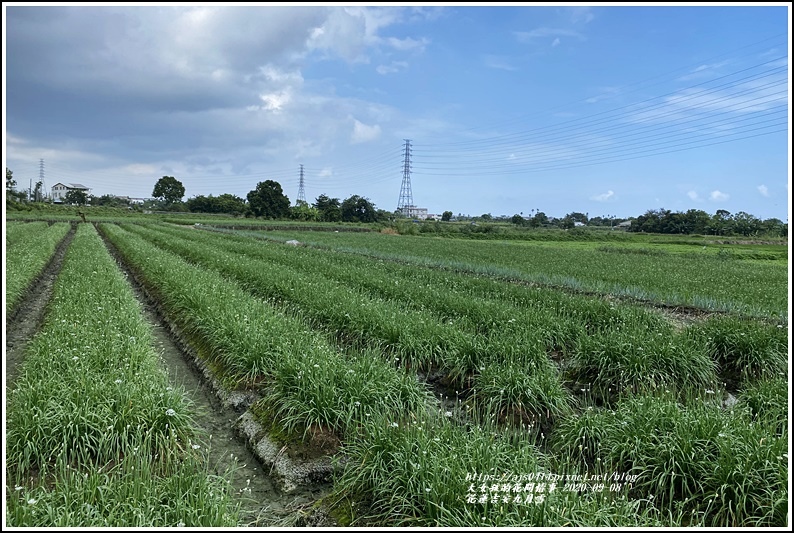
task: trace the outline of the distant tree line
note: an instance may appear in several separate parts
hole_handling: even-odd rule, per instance
[[[732,236],[738,235],[748,237],[766,235],[786,237],[788,233],[788,225],[777,218],[762,220],[752,215],[742,211],[732,214],[728,211],[720,209],[713,216],[701,210],[691,209],[685,212],[674,212],[664,209],[648,211],[634,220],[628,230],[634,232],[660,233],[667,234],[694,234]]]

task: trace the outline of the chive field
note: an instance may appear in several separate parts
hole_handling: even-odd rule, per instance
[[[103,237],[180,335],[227,390],[256,392],[249,411],[280,447],[313,442],[320,434],[335,467],[332,492],[319,502],[340,526],[397,527],[783,527],[788,523],[789,339],[786,261],[779,257],[721,257],[716,253],[636,246],[613,239],[607,243],[515,243],[357,233],[228,230],[122,220],[79,225],[57,280],[43,327],[30,343],[20,374],[9,394],[7,421],[7,515],[14,525],[39,526],[236,526],[240,516],[221,476],[210,475],[201,452],[204,438],[191,423],[190,406],[159,369],[149,332],[123,275],[102,244]],[[57,231],[41,222],[17,222],[5,230],[9,250]],[[296,237],[303,245],[284,244]]]
[[[69,231],[70,225],[65,223],[57,223],[50,226],[43,222],[27,224],[21,223],[13,224],[6,228],[6,284],[5,288],[6,304],[6,313],[11,312],[19,302],[25,291],[39,274],[43,271],[59,244]]]

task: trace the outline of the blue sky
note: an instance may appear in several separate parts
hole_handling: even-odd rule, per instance
[[[540,210],[553,217],[576,211],[595,216],[632,217],[653,209],[747,212],[760,218],[788,219],[790,179],[790,9],[787,4],[586,6],[572,4],[479,6],[446,4],[344,6],[258,5],[128,6],[29,6],[4,3],[4,162],[22,187],[38,179],[43,158],[45,183],[80,182],[95,193],[149,197],[158,178],[172,174],[186,186],[186,196],[229,193],[243,197],[261,181],[275,179],[294,203],[302,164],[308,202],[323,194],[342,199],[357,193],[390,212],[397,207],[403,175],[405,138],[410,140],[413,203],[434,213],[509,215]]]

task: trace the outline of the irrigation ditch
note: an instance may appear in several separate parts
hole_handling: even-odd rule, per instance
[[[98,232],[109,252],[127,278],[152,330],[156,345],[171,381],[184,389],[194,408],[196,424],[211,436],[210,462],[219,474],[229,469],[233,489],[243,500],[241,511],[242,526],[270,527],[277,526],[335,526],[334,522],[320,500],[331,492],[333,468],[330,457],[322,456],[303,460],[297,459],[305,450],[290,450],[288,445],[281,445],[269,437],[267,432],[248,409],[260,396],[255,389],[231,390],[223,386],[203,360],[200,353],[172,321],[168,319],[156,296],[97,226]]]

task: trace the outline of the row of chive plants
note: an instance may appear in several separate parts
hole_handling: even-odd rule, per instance
[[[657,314],[634,306],[620,305],[594,298],[585,298],[542,289],[529,290],[519,285],[465,275],[407,266],[393,262],[376,261],[347,254],[337,254],[302,248],[262,246],[251,243],[244,237],[228,237],[224,240],[204,238],[204,242],[315,274],[319,274],[368,289],[373,294],[434,310],[442,316],[467,317],[477,324],[477,332],[509,339],[517,324],[522,327],[531,322],[540,325],[544,332],[555,331],[554,324],[571,319],[585,328],[587,336],[611,334],[623,329],[619,342],[631,337],[630,342],[645,359],[655,357],[647,352],[648,345],[661,345],[657,337],[686,345],[696,342],[692,349],[700,353],[698,365],[704,378],[707,372],[704,354],[710,355],[719,366],[721,375],[738,385],[738,375],[773,376],[786,367],[787,333],[783,323],[770,323],[729,316],[716,316],[701,322],[679,335],[674,334],[671,326]],[[586,356],[600,350],[596,348],[573,350],[574,366],[587,367]],[[546,349],[555,350],[570,346],[572,338],[558,337]],[[670,376],[675,382],[691,374],[692,367],[684,367]],[[645,367],[635,374],[652,379],[661,369]],[[527,308],[554,309],[553,315],[526,314]],[[161,229],[179,237],[197,239],[195,233]],[[626,374],[617,360],[607,362],[631,382],[633,377]],[[706,385],[708,380],[700,379],[692,385]],[[599,385],[615,385],[607,379],[600,381]],[[647,331],[645,336],[633,333],[638,329]],[[569,333],[581,336],[581,332],[568,328]],[[505,300],[518,304],[512,307]],[[590,367],[585,373],[597,370]]]
[[[6,313],[12,311],[19,303],[26,290],[36,277],[40,275],[54,254],[59,244],[67,234],[71,226],[67,223],[57,223],[50,226],[43,222],[38,223],[23,223],[14,225],[6,229]]]
[[[479,396],[472,396],[466,404],[468,408],[482,406],[493,417],[510,418],[539,430],[552,418],[568,412],[571,407],[571,395],[562,385],[556,368],[548,357],[539,341],[529,335],[509,339],[477,335],[465,316],[451,321],[441,319],[427,310],[406,308],[402,303],[371,296],[344,284],[318,276],[297,273],[294,269],[217,249],[219,245],[174,238],[151,229],[130,226],[131,230],[202,265],[228,275],[244,284],[257,294],[287,302],[328,330],[342,333],[372,347],[383,347],[397,358],[420,370],[429,370],[433,364],[446,371],[464,368],[456,376],[475,379],[472,388],[480,391]],[[427,354],[434,357],[429,360],[416,358]],[[195,238],[216,238],[211,235],[200,235]],[[479,371],[475,377],[471,374],[475,367]],[[462,380],[454,385],[463,389]]]
[[[705,491],[684,492],[680,491],[674,494],[675,498],[659,500],[666,509],[667,514],[672,517],[676,517],[673,522],[680,523],[685,520],[694,523],[705,520],[710,520],[714,523],[725,523],[731,519],[726,515],[715,514],[706,512],[707,507],[701,500],[705,501],[704,497]],[[622,467],[628,471],[638,471],[643,472],[649,469],[650,465],[644,460],[655,455],[647,452],[654,447],[653,434],[642,434],[646,441],[638,443],[636,435],[632,443],[632,448],[644,449],[645,455],[640,454],[630,460],[626,459],[631,456],[628,453],[621,457],[622,463],[608,457],[603,460],[599,457],[597,463],[581,465],[597,475],[608,476],[610,467],[615,473],[618,467]],[[764,485],[757,485],[758,477],[754,477],[746,482],[741,489],[737,490],[733,495],[736,503],[728,502],[732,505],[742,504],[742,509],[738,513],[739,518],[735,520],[751,523],[755,520],[765,521],[765,519],[747,513],[747,509],[752,506],[754,501],[759,501],[758,493],[764,494],[769,493],[780,497],[780,490],[779,479],[772,479]],[[422,463],[407,460],[416,452],[423,449],[421,432],[412,436],[404,441],[400,441],[405,448],[386,446],[381,442],[378,448],[385,450],[382,455],[378,455],[379,459],[378,465],[386,465],[385,470],[389,472],[401,471],[396,463],[401,460],[403,465],[410,464],[412,469]],[[685,445],[688,434],[673,434],[669,439],[671,446],[678,446],[675,450],[678,455],[673,455],[671,464],[673,475],[677,474],[688,480],[688,483],[694,487],[697,483],[697,478],[692,478],[689,472],[681,470],[679,463],[684,464],[688,450]],[[352,490],[361,487],[360,483],[369,483],[371,487],[376,487],[385,480],[371,469],[364,469],[355,472],[347,471],[346,476],[340,484]],[[665,476],[661,476],[655,471],[648,479],[656,479],[655,486],[646,480],[637,484],[633,491],[634,498],[642,498],[643,493],[653,499],[654,494],[653,490],[661,490],[661,488],[667,488]],[[555,449],[561,451],[563,457],[570,455],[569,444],[574,441],[574,447],[581,446],[584,440],[578,440],[578,435],[577,438],[555,438]],[[380,493],[384,499],[390,493],[390,502],[394,501],[394,491],[400,492],[402,482],[398,475],[397,479],[390,478],[390,491]],[[723,420],[723,425],[730,424],[741,424],[748,415],[744,412],[733,413]],[[689,412],[686,408],[679,406],[676,417],[681,418],[689,417],[689,413],[697,412],[698,407],[695,403]],[[729,464],[737,463],[730,458],[726,459],[723,455],[731,453],[730,440],[728,445],[724,446],[718,459]],[[561,427],[569,428],[580,418],[569,416]],[[556,471],[569,471],[572,467],[564,462],[556,464]],[[372,453],[371,443],[366,441],[361,453]],[[393,513],[395,508],[391,505],[383,508],[382,513]],[[472,494],[468,496],[481,501],[482,494],[478,493],[477,495]],[[780,443],[785,441],[780,439],[773,441],[779,452]],[[567,431],[569,437],[572,430],[568,429],[562,429],[559,434],[565,435]],[[611,515],[611,519],[624,524],[625,517],[618,519]],[[712,454],[708,456],[708,461],[714,460],[716,456]],[[378,481],[363,479],[370,475]],[[412,501],[403,501],[403,505],[410,506]],[[504,495],[502,495],[500,502],[505,504]],[[596,410],[597,413],[608,412],[604,410]],[[388,444],[393,445],[395,440],[391,439]],[[745,457],[742,464],[749,463]],[[619,430],[624,424],[614,427]],[[469,526],[477,522],[468,521]],[[631,405],[621,402],[620,406]],[[369,493],[376,490],[375,488],[370,488]],[[491,493],[489,502],[494,500]],[[743,444],[747,443],[745,434]],[[698,513],[704,516],[698,519]],[[501,508],[505,513],[505,505]],[[760,429],[761,434],[766,430]],[[400,425],[394,421],[393,425]],[[712,434],[705,436],[711,438]],[[230,261],[222,261],[226,264]],[[719,487],[715,494],[719,493]],[[552,437],[558,433],[554,432]],[[220,259],[216,256],[216,261]],[[433,443],[428,443],[431,447]],[[406,436],[403,432],[402,437]]]
[[[595,374],[590,376],[598,385],[619,384],[626,378],[626,368],[634,371],[635,381],[645,380],[645,391],[659,384],[669,391],[677,381],[690,377],[690,369],[705,368],[709,366],[706,355],[711,355],[713,362],[718,362],[723,375],[734,375],[739,385],[755,378],[778,379],[785,369],[786,332],[780,325],[772,326],[734,317],[717,317],[675,336],[669,329],[660,329],[649,316],[640,316],[641,321],[651,330],[652,337],[628,339],[632,342],[608,340],[606,347],[602,338],[605,328],[629,329],[625,324],[638,319],[614,310],[610,304],[589,300],[590,305],[574,306],[572,313],[592,326],[590,336],[580,346],[577,358],[583,371]],[[502,398],[511,394],[521,395],[523,390],[537,388],[537,380],[530,384],[524,375],[516,374],[515,369],[498,365],[490,365],[481,375],[480,386],[492,385],[494,389],[489,396]],[[321,264],[305,258],[305,251],[300,252],[290,247],[283,247],[277,252],[272,247],[240,250],[290,266]],[[393,280],[406,289],[411,281],[424,274],[411,268],[412,277],[405,273],[404,279]],[[363,271],[356,271],[347,279],[358,279],[363,285],[373,281]],[[700,355],[693,363],[689,362],[686,346],[696,350]],[[701,388],[695,400],[695,405],[714,390]],[[324,253],[323,266],[333,262],[336,256]],[[709,384],[708,379],[692,384],[690,390]],[[364,270],[377,270],[380,264],[372,263]],[[233,245],[216,242],[212,245],[229,248]],[[284,257],[298,256],[298,261],[284,261]],[[533,405],[543,407],[543,402],[535,398]],[[647,344],[660,347],[657,351],[647,349]],[[452,275],[444,274],[447,287]],[[679,372],[670,380],[671,368]],[[590,360],[589,366],[581,363],[587,356]],[[494,379],[493,373],[502,377],[501,381]],[[675,344],[683,344],[685,349],[676,348]],[[392,283],[382,283],[378,286],[388,287]],[[320,272],[310,266],[308,271]],[[673,342],[669,342],[668,336],[674,336]],[[748,390],[753,391],[754,384],[750,384]],[[572,300],[582,303],[581,297]],[[416,297],[421,298],[421,294],[414,291]],[[432,305],[432,297],[425,302]],[[346,275],[335,270],[342,278]]]
[[[48,228],[47,222],[33,222],[7,221],[5,230],[6,246],[8,247],[17,243],[35,239],[36,236]]]
[[[455,353],[449,354],[446,367],[465,375],[476,372],[474,387],[493,409],[500,413],[553,412],[560,415],[568,409],[568,399],[544,352],[572,346],[569,375],[594,387],[598,396],[607,397],[626,389],[632,392],[660,387],[704,390],[715,382],[714,363],[695,335],[673,333],[672,327],[657,315],[633,307],[619,306],[591,298],[555,295],[552,291],[538,291],[490,280],[476,280],[467,276],[375,262],[352,257],[347,268],[338,262],[348,258],[335,254],[248,242],[226,242],[217,236],[185,230],[159,228],[160,236],[153,230],[136,229],[163,244],[213,268],[225,265],[224,271],[255,285],[258,290],[272,290],[273,274],[266,270],[273,269],[288,277],[291,272],[299,272],[314,283],[324,283],[332,301],[350,300],[351,290],[358,285],[371,288],[367,296],[380,305],[394,305],[376,298],[386,295],[403,307],[409,307],[412,298],[420,303],[415,312],[437,311],[437,321],[452,317],[458,326],[480,322],[481,326],[475,331],[485,340],[486,355],[474,353],[475,358]],[[499,298],[506,288],[523,293],[522,306],[516,306]],[[299,299],[308,291],[291,288],[289,292],[281,289],[280,294],[296,295],[304,311],[308,302]],[[363,334],[381,342],[387,339],[377,337],[378,330],[361,330]],[[483,284],[491,285],[484,293],[472,294],[463,280],[482,292]],[[205,252],[209,247],[239,254],[233,258],[221,251]],[[522,354],[521,360],[504,356],[512,353]],[[353,302],[361,301],[361,292],[355,292]],[[336,311],[349,316],[348,306]],[[499,294],[495,299],[486,297],[485,293]],[[309,292],[314,295],[323,288],[319,287]]]
[[[690,306],[706,310],[739,312],[760,317],[785,317],[787,306],[787,265],[774,261],[725,260],[715,256],[694,257],[672,254],[663,257],[632,254],[615,254],[592,250],[573,249],[546,244],[464,241],[457,239],[369,234],[275,232],[240,232],[283,241],[294,239],[305,240],[307,244],[411,263],[534,282],[544,285],[596,292],[679,306]]]
[[[30,341],[19,376],[8,393],[6,416],[6,524],[18,527],[151,526],[237,526],[237,505],[229,491],[227,478],[210,473],[202,443],[204,437],[192,424],[191,407],[183,392],[170,386],[153,346],[151,333],[128,284],[92,226],[81,223],[66,254],[41,331]]]
[[[663,524],[657,509],[645,499],[630,500],[606,492],[580,496],[573,492],[553,491],[540,497],[516,476],[549,473],[546,458],[534,447],[534,439],[525,431],[505,431],[484,420],[464,425],[457,423],[449,411],[443,413],[412,373],[399,370],[373,353],[334,350],[320,334],[308,328],[299,316],[277,312],[218,274],[199,268],[115,225],[102,225],[102,230],[158,297],[168,314],[217,364],[262,390],[263,396],[253,407],[254,412],[270,415],[289,433],[321,425],[342,437],[345,466],[333,498],[339,516],[385,525],[445,525],[449,526],[609,524]],[[502,476],[515,475],[509,491],[496,494],[489,483],[485,493],[472,477],[475,473],[498,473]],[[350,502],[367,502],[367,506],[353,512]]]

